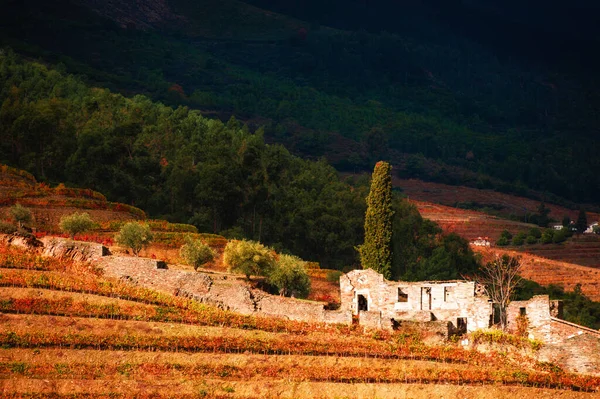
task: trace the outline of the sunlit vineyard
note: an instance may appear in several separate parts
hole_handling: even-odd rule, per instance
[[[413,327],[405,327],[393,332],[365,331],[357,326],[338,326],[241,315],[179,297],[175,297],[106,277],[91,265],[47,258],[12,248],[1,247],[0,252],[0,381],[3,387],[3,397],[67,397],[117,397],[264,397],[269,391],[260,390],[254,382],[261,381],[263,387],[275,387],[283,381],[310,387],[322,387],[321,397],[335,397],[340,387],[361,389],[365,384],[392,390],[415,384],[461,386],[492,386],[499,393],[506,389],[558,390],[570,395],[593,395],[600,387],[600,378],[566,373],[554,365],[537,362],[529,356],[539,345],[519,337],[481,334],[471,337],[479,345],[495,344],[501,349],[483,352],[452,343],[428,342],[428,333]],[[182,387],[176,396],[170,391],[175,381],[180,381]],[[65,391],[67,384],[78,380],[78,390]],[[285,397],[290,392],[280,388],[276,397]]]

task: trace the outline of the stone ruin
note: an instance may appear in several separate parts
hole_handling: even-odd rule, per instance
[[[493,310],[492,304],[481,288],[473,282],[456,280],[452,281],[431,281],[419,282],[387,281],[382,275],[371,269],[354,270],[340,277],[341,310],[350,311],[353,315],[358,316],[359,324],[374,328],[391,329],[405,321],[419,322],[423,323],[432,322],[442,323],[446,326],[449,334],[458,334],[489,327],[492,320]]]

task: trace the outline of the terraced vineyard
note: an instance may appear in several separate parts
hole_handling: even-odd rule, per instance
[[[38,183],[32,175],[22,170],[16,169],[0,164],[0,219],[8,218],[8,208],[17,203],[31,209],[35,219],[35,224],[38,229],[50,232],[58,232],[58,226],[61,216],[84,211],[89,213],[95,221],[100,222],[115,220],[123,220],[142,219],[146,217],[143,211],[135,207],[126,204],[110,202],[101,194],[89,189],[83,189],[67,188],[62,185],[52,188],[42,183]]]
[[[526,248],[527,253],[553,260],[577,264],[579,265],[592,267],[600,269],[600,236],[594,235],[573,236],[568,242],[562,244],[548,245],[538,245]]]
[[[467,239],[471,240],[481,237],[489,237],[492,241],[496,241],[504,230],[508,230],[514,233],[521,231],[526,232],[532,227],[537,227],[534,225],[500,218],[476,211],[460,209],[438,204],[411,199],[410,201],[417,207],[422,216],[435,222],[446,232],[454,232]]]
[[[364,332],[355,326],[339,326],[294,322],[279,319],[244,316],[203,305],[184,298],[168,296],[104,277],[101,272],[89,265],[47,258],[13,249],[0,248],[0,382],[2,397],[81,397],[90,398],[121,397],[188,398],[331,397],[438,397],[495,398],[520,396],[578,398],[594,397],[600,388],[600,378],[565,373],[550,365],[534,361],[528,354],[533,350],[526,339],[517,339],[500,351],[481,352],[436,340],[426,332],[406,327],[393,333],[377,331]]]

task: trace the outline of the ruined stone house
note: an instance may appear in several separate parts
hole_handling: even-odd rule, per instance
[[[379,328],[390,328],[403,321],[412,321],[425,322],[436,321],[446,324],[450,332],[467,332],[489,327],[493,320],[493,306],[481,287],[472,282],[455,280],[451,281],[438,281],[410,282],[385,280],[382,275],[371,269],[352,271],[340,277],[341,303],[341,310],[348,310],[358,317],[361,325]]]

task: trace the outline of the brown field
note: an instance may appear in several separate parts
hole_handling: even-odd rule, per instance
[[[504,214],[524,215],[526,213],[536,213],[538,207],[542,201],[502,193],[492,190],[486,190],[460,186],[455,186],[412,179],[403,179],[393,178],[393,186],[400,187],[407,196],[412,200],[423,201],[440,204],[448,206],[454,206],[458,203],[477,203],[484,206],[489,206],[502,207],[501,212]],[[573,220],[577,219],[578,211],[573,209],[569,209],[562,206],[547,203],[544,205],[551,210],[550,217],[560,221],[566,214]],[[600,214],[591,212],[587,213],[589,223],[600,219]]]

